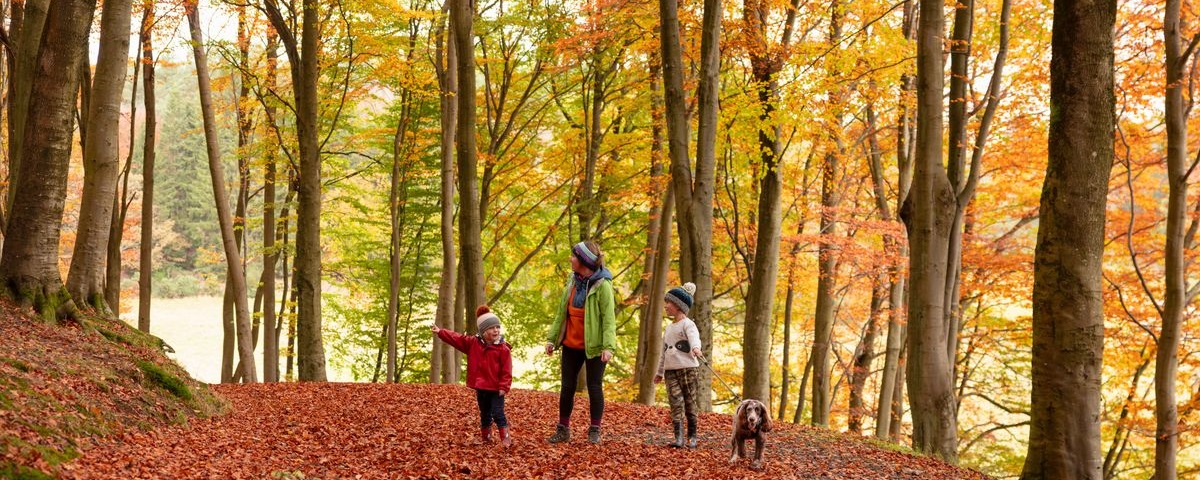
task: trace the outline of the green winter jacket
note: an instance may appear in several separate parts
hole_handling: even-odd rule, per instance
[[[615,353],[616,334],[615,299],[611,279],[601,279],[589,288],[586,296],[584,322],[585,354],[587,358],[596,358],[605,350]],[[565,332],[569,298],[574,287],[573,278],[569,276],[554,322],[550,329],[546,340],[556,349],[560,348]]]

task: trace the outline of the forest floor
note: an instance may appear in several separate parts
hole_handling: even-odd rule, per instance
[[[463,385],[292,383],[288,384],[222,385],[213,388],[232,404],[229,414],[148,431],[132,432],[103,441],[61,469],[63,478],[544,478],[671,478],[944,479],[987,478],[979,473],[950,466],[933,459],[900,452],[860,438],[804,426],[776,424],[769,436],[762,472],[751,471],[748,460],[729,465],[730,416],[704,413],[700,421],[699,447],[693,451],[666,447],[672,437],[667,408],[610,402],[606,407],[603,442],[595,446],[586,442],[586,397],[578,400],[570,443],[551,445],[544,440],[553,430],[558,395],[548,392],[514,390],[505,403],[514,443],[507,449],[496,443],[480,444],[475,394]]]
[[[747,459],[729,465],[731,418],[723,414],[701,415],[697,450],[667,448],[672,437],[668,408],[613,402],[607,403],[602,444],[593,446],[586,441],[587,396],[577,398],[571,443],[552,445],[545,442],[556,420],[556,393],[515,389],[505,401],[514,445],[479,444],[478,415],[473,391],[461,385],[294,383],[210,386],[197,382],[162,353],[162,341],[119,322],[95,317],[59,324],[44,322],[0,299],[0,478],[30,479],[237,478],[253,479],[542,478],[635,478],[978,479],[986,476],[907,452],[897,446],[817,428],[777,423],[768,438],[763,471],[753,472]]]

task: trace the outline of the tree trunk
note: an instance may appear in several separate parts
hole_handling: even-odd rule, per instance
[[[393,163],[391,172],[390,209],[391,227],[389,253],[390,273],[386,336],[387,357],[386,376],[388,382],[394,382],[397,377],[397,322],[399,311],[400,278],[403,266],[402,255],[405,211],[408,199],[409,177],[410,168],[403,151],[404,136],[408,129],[410,93],[406,92],[401,95],[401,102],[404,106],[393,137]]]
[[[1176,461],[1179,444],[1178,408],[1176,394],[1179,349],[1187,299],[1185,248],[1187,244],[1186,227],[1189,162],[1187,148],[1187,112],[1183,97],[1184,75],[1188,58],[1183,56],[1180,19],[1181,0],[1167,0],[1164,21],[1165,66],[1166,74],[1165,103],[1165,118],[1167,130],[1167,151],[1168,205],[1165,240],[1164,302],[1161,312],[1162,322],[1155,362],[1155,415],[1156,421],[1154,475],[1155,480],[1173,480],[1177,478]]]
[[[912,410],[914,448],[953,463],[957,461],[956,401],[953,389],[951,364],[947,361],[946,346],[949,333],[944,317],[945,287],[951,224],[956,206],[956,197],[944,167],[942,154],[944,73],[942,53],[944,20],[942,12],[943,2],[922,0],[920,5],[917,58],[917,155],[914,159],[914,177],[906,222],[910,237],[910,265],[909,342],[908,385]]]
[[[121,185],[114,197],[110,231],[106,250],[105,299],[107,304],[118,317],[121,313],[120,298],[123,269],[122,260],[122,246],[128,212],[131,203],[129,186],[136,134],[135,122],[137,106],[136,101],[138,80],[141,64],[135,57],[133,75],[131,81],[129,136],[129,147],[125,163],[118,177]],[[137,52],[142,49],[139,43]]]
[[[653,255],[653,268],[649,289],[651,293],[647,300],[646,311],[642,321],[647,324],[647,335],[645,340],[646,356],[638,375],[639,389],[637,402],[647,405],[653,405],[656,394],[656,386],[653,382],[663,351],[663,333],[662,324],[667,283],[670,268],[671,246],[670,224],[672,216],[673,189],[667,188],[663,194],[658,217],[651,219],[657,223],[654,227],[656,231]]]
[[[673,211],[673,196],[667,180],[664,176],[663,153],[663,103],[661,77],[662,68],[660,56],[652,53],[649,82],[651,86],[651,125],[652,133],[650,174],[652,187],[651,202],[647,232],[647,252],[644,269],[650,280],[644,305],[640,314],[639,350],[635,367],[639,389],[636,402],[653,406],[657,388],[653,381],[662,353],[662,322],[664,311],[665,294],[670,266],[670,227]]]
[[[257,382],[250,318],[246,295],[245,277],[240,252],[237,247],[228,199],[224,183],[224,176],[217,139],[216,124],[211,97],[211,86],[204,44],[199,24],[198,7],[193,1],[185,5],[189,23],[198,79],[198,89],[203,116],[209,167],[228,271],[230,276],[227,281],[233,296],[236,310],[237,338],[239,360],[243,367],[243,377],[246,383]]]
[[[38,67],[38,58],[43,33],[51,0],[27,0],[23,2],[14,2],[11,24],[10,39],[15,41],[13,48],[14,57],[9,85],[9,172],[10,186],[6,200],[9,224],[14,216],[16,185],[20,180],[21,165],[24,158],[22,151],[34,77]],[[89,13],[89,29],[91,20]]]
[[[440,96],[440,158],[441,162],[440,187],[442,265],[435,316],[435,323],[441,328],[454,328],[454,311],[456,288],[458,279],[454,237],[454,181],[454,153],[457,104],[457,63],[454,37],[443,37],[444,31],[439,23],[435,68],[438,73]],[[458,381],[454,367],[454,349],[444,343],[434,341],[430,383],[450,383]],[[443,11],[450,7],[447,3]],[[443,50],[445,55],[443,64]]]
[[[778,166],[779,162],[781,129],[772,115],[779,100],[779,89],[775,78],[783,59],[776,58],[768,45],[766,21],[770,15],[766,2],[747,0],[744,7],[744,13],[753,41],[759,48],[752,49],[751,62],[758,102],[758,133],[760,162],[757,215],[757,232],[744,327],[743,362],[744,367],[743,396],[760,400],[769,406],[771,372],[770,365],[773,310],[778,276],[780,243],[782,230],[781,196],[783,187]]]
[[[157,122],[155,76],[152,36],[155,19],[155,0],[143,0],[144,14],[140,29],[141,61],[144,65],[143,79],[143,102],[145,111],[142,179],[143,183],[140,242],[139,251],[139,294],[138,327],[141,331],[150,332],[150,324],[152,288],[152,272],[154,193],[154,174],[157,131]]]
[[[877,335],[879,318],[882,314],[885,294],[882,279],[876,278],[872,287],[872,294],[870,304],[870,311],[865,333],[853,357],[850,375],[850,389],[848,431],[858,435],[862,435],[862,418],[867,412],[864,392],[867,379],[870,375],[872,362],[875,355],[875,339]]]
[[[119,129],[120,105],[128,60],[131,5],[130,0],[106,0],[101,19],[100,47],[87,115],[88,130],[84,153],[84,165],[85,175],[77,233],[66,287],[73,297],[87,307],[103,312],[111,311],[104,298],[106,276],[107,244],[112,224],[112,206],[116,191],[119,162]]]
[[[659,0],[661,24],[661,37],[668,145],[680,243],[680,267],[682,279],[696,284],[695,300],[689,315],[698,327],[705,357],[712,357],[712,236],[716,122],[718,110],[719,69],[720,63],[719,47],[722,9],[720,0],[705,0],[702,23],[701,60],[698,98],[699,122],[696,165],[693,171],[688,153],[688,128],[683,87],[683,68],[679,31],[678,2],[674,0]],[[702,411],[712,411],[712,378],[709,370],[701,369],[698,404]]]
[[[86,53],[86,40],[94,11],[94,2],[79,0],[54,0],[44,23],[46,36],[56,41],[25,43],[31,47],[39,45],[30,93],[30,103],[38,105],[38,115],[31,117],[24,131],[21,164],[15,184],[10,222],[23,228],[8,230],[0,263],[0,278],[9,295],[23,308],[31,307],[47,319],[75,318],[77,311],[58,271],[58,251],[73,133],[75,96],[79,85],[79,63]]]
[[[456,153],[458,162],[459,200],[459,231],[462,267],[465,284],[465,308],[471,310],[486,303],[480,229],[481,215],[478,183],[476,141],[476,81],[473,24],[475,2],[471,0],[451,0],[451,21],[457,57],[458,94],[457,99]]]
[[[1107,188],[1113,161],[1114,117],[1114,29],[1116,1],[1055,0],[1051,50],[1051,78],[1048,162],[1039,211],[1039,229],[1034,261],[1032,375],[1032,394],[1029,446],[1021,478],[1026,480],[1055,478],[1096,479],[1102,475],[1100,418],[1102,359],[1104,337],[1101,262],[1104,248]]]
[[[321,330],[321,293],[322,289],[320,232],[321,192],[321,159],[318,141],[318,116],[319,38],[318,0],[303,0],[300,39],[283,17],[275,0],[265,0],[264,6],[270,21],[279,35],[292,67],[291,71],[296,112],[296,122],[299,156],[298,205],[295,247],[295,285],[297,289],[297,360],[300,381],[326,381],[326,363]]]
[[[262,306],[263,336],[264,347],[263,354],[263,382],[279,382],[279,357],[277,316],[275,312],[276,298],[276,266],[280,257],[277,242],[276,196],[277,169],[274,149],[268,149],[265,155],[263,222],[263,270],[259,281],[263,292]],[[267,76],[266,80],[271,87],[276,87],[278,36],[273,32],[268,32],[266,48]],[[275,117],[273,105],[269,104],[264,106],[268,120]]]
[[[827,93],[831,118],[827,130],[829,138],[822,164],[822,187],[820,217],[820,239],[818,247],[818,280],[814,318],[814,340],[812,352],[813,373],[812,396],[812,425],[828,427],[833,398],[830,359],[836,304],[835,293],[838,262],[836,243],[832,240],[837,234],[838,225],[836,211],[840,202],[839,183],[840,169],[845,147],[841,135],[845,86],[836,85]],[[842,41],[843,7],[836,1],[830,5],[830,30],[826,40],[832,53]],[[841,76],[835,60],[828,60],[834,64],[826,67],[826,75],[836,78]]]

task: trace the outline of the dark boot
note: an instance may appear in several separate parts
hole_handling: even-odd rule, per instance
[[[674,448],[682,448],[684,445],[684,427],[682,423],[678,421],[673,421],[674,441],[667,446]]]
[[[696,449],[698,442],[696,437],[697,425],[697,418],[687,418],[687,448],[692,449]]]
[[[598,444],[601,442],[600,427],[597,425],[590,425],[588,431],[588,441],[593,444]]]
[[[502,445],[507,448],[511,446],[512,442],[508,427],[498,427],[499,437]]]
[[[554,434],[548,438],[548,442],[552,444],[568,442],[570,439],[570,429],[566,425],[558,424]]]
[[[487,444],[491,442],[491,426],[487,427],[481,427],[481,443]]]

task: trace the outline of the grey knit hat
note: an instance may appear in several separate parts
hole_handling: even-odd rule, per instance
[[[498,316],[491,312],[490,308],[486,305],[482,305],[476,309],[477,321],[477,332],[481,333],[495,326],[500,326],[500,320]]]
[[[696,289],[694,283],[688,282],[681,286],[673,288],[667,292],[665,299],[674,304],[684,313],[688,313],[693,303],[693,295]]]

